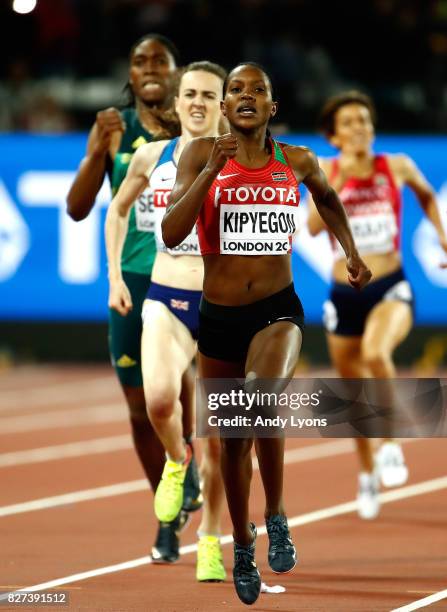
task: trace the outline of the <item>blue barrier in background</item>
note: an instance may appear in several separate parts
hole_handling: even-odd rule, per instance
[[[85,153],[86,135],[42,136],[20,135],[3,135],[0,139],[0,320],[46,321],[50,320],[101,321],[106,319],[108,289],[103,229],[106,206],[110,198],[110,188],[105,183],[90,217],[80,223],[73,223],[66,214],[65,198],[80,160]],[[403,257],[405,270],[413,286],[416,298],[416,323],[437,325],[447,323],[447,271],[437,268],[442,255],[433,230],[426,221],[412,193],[407,188],[404,192],[403,223]],[[301,214],[303,228],[295,240],[293,266],[296,286],[303,302],[308,323],[321,323],[321,307],[327,293],[331,256],[326,236],[310,239],[305,228],[306,208],[304,199]],[[437,191],[443,218],[447,222],[447,137],[383,136],[377,138],[376,151],[404,152],[414,159]],[[308,135],[289,135],[280,140],[311,147],[318,155],[329,156],[335,154],[322,138]]]

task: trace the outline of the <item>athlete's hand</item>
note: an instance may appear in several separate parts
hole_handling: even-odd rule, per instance
[[[228,160],[235,157],[237,153],[238,145],[236,137],[230,133],[228,133],[215,138],[215,141],[207,165],[212,171],[217,173],[224,167]]]
[[[112,107],[98,112],[96,118],[96,133],[95,152],[102,154],[106,153],[109,149],[113,133],[117,131],[124,132],[126,128],[120,112],[115,108]]]
[[[109,299],[108,303],[109,307],[115,310],[124,317],[133,309],[132,299],[128,287],[124,282],[125,281],[121,280],[117,282],[110,283],[109,295]]]
[[[356,253],[347,258],[347,262],[346,266],[348,271],[348,278],[350,285],[359,290],[363,288],[370,280],[372,276],[372,273],[357,253]]]

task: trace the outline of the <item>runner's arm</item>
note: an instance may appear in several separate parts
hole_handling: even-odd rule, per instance
[[[315,204],[312,197],[309,197],[307,202],[308,208],[308,215],[307,222],[308,230],[311,236],[315,236],[323,231],[328,229],[322,218],[319,213]]]
[[[113,145],[117,145],[125,126],[118,110],[111,108],[99,112],[95,123],[90,132],[87,147],[86,155],[81,162],[76,176],[67,196],[67,212],[73,220],[79,221],[87,217],[91,210],[105,177],[107,162]]]
[[[313,199],[310,195],[307,200],[308,210],[308,215],[307,222],[308,230],[311,236],[315,236],[323,231],[328,229],[322,218],[319,213]],[[319,160],[321,170],[324,171],[323,163]]]
[[[444,251],[447,252],[447,236],[440,216],[435,194],[434,190],[421,171],[412,159],[405,155],[399,155],[394,158],[395,169],[399,172],[404,183],[409,186],[416,196],[425,214],[433,225],[438,235],[440,243]]]
[[[229,133],[214,139],[206,138],[197,138],[186,145],[179,161],[176,180],[165,215],[162,222],[162,237],[167,247],[172,248],[181,243],[191,232],[198,217],[204,200],[216,177],[229,158],[235,157],[237,150],[237,142],[235,137]]]
[[[166,146],[166,141],[159,141],[141,146],[133,156],[126,175],[110,205],[107,212],[105,226],[105,234],[109,279],[110,284],[122,281],[121,266],[121,256],[128,229],[129,212],[134,202],[147,186],[149,178],[155,167],[162,149]]]
[[[288,153],[292,166],[310,192],[321,218],[340,243],[346,255],[349,282],[355,287],[361,289],[371,279],[371,273],[360,257],[355,244],[344,208],[336,192],[329,184],[325,175],[319,166],[317,158],[309,149],[294,147],[293,153]]]

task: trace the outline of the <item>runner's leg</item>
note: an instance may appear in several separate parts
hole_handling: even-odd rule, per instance
[[[147,323],[143,325],[142,346],[142,364],[144,385],[147,408],[150,420],[170,458],[174,461],[179,462],[185,458],[185,448],[183,436],[182,409],[180,399],[182,387],[182,379],[194,356],[195,350],[195,343],[185,325],[172,314],[163,303],[148,300],[151,309],[147,311]]]
[[[339,375],[343,378],[370,378],[372,373],[368,366],[363,362],[361,349],[362,343],[362,336],[343,336],[327,333],[327,339],[330,356],[332,362]],[[373,449],[371,442],[368,438],[357,437],[355,440],[362,472],[372,473],[374,469]]]
[[[301,347],[302,337],[301,330],[291,322],[279,322],[266,327],[255,335],[250,344],[246,362],[246,388],[255,391],[258,379],[270,379],[269,392],[275,392],[279,394],[287,385],[294,373],[298,360]],[[256,450],[266,498],[265,517],[284,513],[282,496],[283,484],[284,436],[274,438],[256,438]]]
[[[233,527],[233,533],[236,541],[242,545],[252,543],[253,535],[249,528],[248,507],[249,492],[252,473],[252,467],[251,450],[253,442],[252,438],[246,439],[237,439],[221,438],[221,467],[226,496]],[[199,373],[201,378],[244,378],[244,363],[228,362],[208,357],[198,352]]]

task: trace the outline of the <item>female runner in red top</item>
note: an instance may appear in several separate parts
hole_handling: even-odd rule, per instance
[[[401,189],[407,184],[416,195],[425,213],[436,229],[442,248],[447,252],[447,240],[440,218],[433,189],[411,159],[405,155],[375,154],[372,150],[374,135],[375,110],[371,99],[360,92],[348,91],[334,96],[327,101],[321,113],[321,127],[330,143],[340,151],[336,158],[321,160],[321,166],[344,205],[358,249],[373,274],[373,280],[363,292],[354,292],[345,280],[345,257],[333,239],[334,251],[333,282],[329,299],[324,303],[324,318],[330,355],[339,374],[346,378],[381,378],[390,379],[397,374],[392,358],[393,352],[409,333],[413,319],[413,301],[411,288],[403,273],[400,250],[401,224]],[[391,439],[386,440],[377,453],[375,471],[371,445],[368,438],[356,438],[361,466],[358,494],[358,512],[363,519],[375,518],[379,512],[378,475],[385,486],[403,485],[409,475],[400,446]],[[309,232],[314,235],[328,228],[310,201]]]
[[[301,347],[303,316],[301,304],[293,289],[290,250],[291,235],[295,230],[294,214],[299,200],[297,185],[302,181],[310,191],[325,221],[342,245],[347,258],[348,277],[352,285],[360,289],[367,283],[371,275],[359,256],[342,206],[335,192],[328,184],[313,153],[306,148],[279,144],[267,137],[267,122],[276,114],[277,104],[273,100],[270,79],[259,65],[244,63],[233,69],[225,80],[222,110],[230,125],[230,133],[216,138],[197,138],[187,145],[179,161],[176,180],[163,224],[163,238],[168,248],[180,244],[198,221],[199,240],[204,260],[204,283],[199,326],[199,371],[202,378],[245,378],[245,389],[256,389],[257,379],[289,379],[293,376]],[[233,524],[235,560],[233,574],[237,594],[244,603],[252,604],[260,594],[261,580],[254,560],[255,526],[249,522],[248,503],[252,470],[251,455],[252,439],[221,439],[221,465],[229,509]],[[282,499],[284,438],[258,438],[255,444],[266,497],[265,515],[269,540],[269,564],[275,572],[287,572],[296,564],[296,552],[290,537]]]

